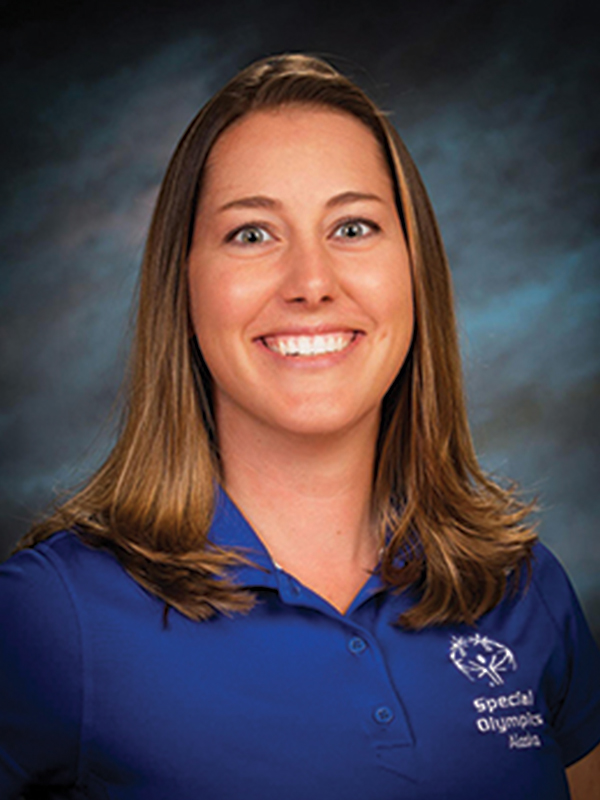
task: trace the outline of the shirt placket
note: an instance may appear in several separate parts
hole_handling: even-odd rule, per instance
[[[275,564],[274,571],[280,598],[286,605],[308,608],[326,615],[341,631],[339,658],[353,660],[354,683],[360,684],[360,699],[353,697],[349,701],[355,704],[366,745],[371,751],[371,756],[379,766],[392,771],[414,784],[417,780],[417,772],[414,756],[415,740],[405,706],[388,670],[384,650],[368,624],[371,614],[367,606],[376,601],[375,595],[385,590],[377,576],[372,576],[352,603],[346,614],[342,614],[321,597],[310,590]],[[350,665],[343,665],[340,660],[340,671],[346,673]]]

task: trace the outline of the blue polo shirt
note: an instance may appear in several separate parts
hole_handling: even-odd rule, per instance
[[[210,535],[216,543],[244,547],[257,566],[236,568],[236,580],[255,591],[259,601],[253,611],[196,623],[173,611],[165,629],[162,603],[132,580],[110,554],[89,548],[67,531],[11,558],[0,570],[0,798],[11,800],[33,783],[54,786],[50,797],[107,800],[409,800],[481,800],[566,800],[568,794],[563,767],[585,755],[600,739],[600,657],[563,569],[543,546],[537,546],[531,585],[516,599],[506,598],[473,628],[461,625],[408,633],[393,624],[411,599],[388,592],[375,575],[369,579],[344,615],[274,565],[263,545],[230,500],[222,493]]]

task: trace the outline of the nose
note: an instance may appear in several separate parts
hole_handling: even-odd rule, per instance
[[[281,288],[283,297],[286,302],[302,304],[306,306],[314,306],[333,301],[339,293],[339,285],[334,260],[323,242],[296,242],[290,246],[284,257],[285,261],[283,274],[284,276]]]

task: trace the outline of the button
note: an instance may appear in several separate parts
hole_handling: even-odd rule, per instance
[[[373,713],[374,718],[378,723],[383,724],[387,724],[391,722],[394,718],[393,711],[389,707],[385,706],[381,706],[376,709]]]
[[[367,644],[361,637],[355,636],[349,640],[348,644],[348,648],[351,652],[355,654],[359,654],[363,652],[367,648]]]

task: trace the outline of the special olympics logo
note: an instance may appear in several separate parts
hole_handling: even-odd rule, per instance
[[[471,681],[488,678],[490,686],[498,686],[504,683],[500,673],[517,670],[517,663],[514,655],[508,647],[486,637],[476,634],[471,636],[461,637],[452,636],[451,640],[449,656],[453,664]]]

